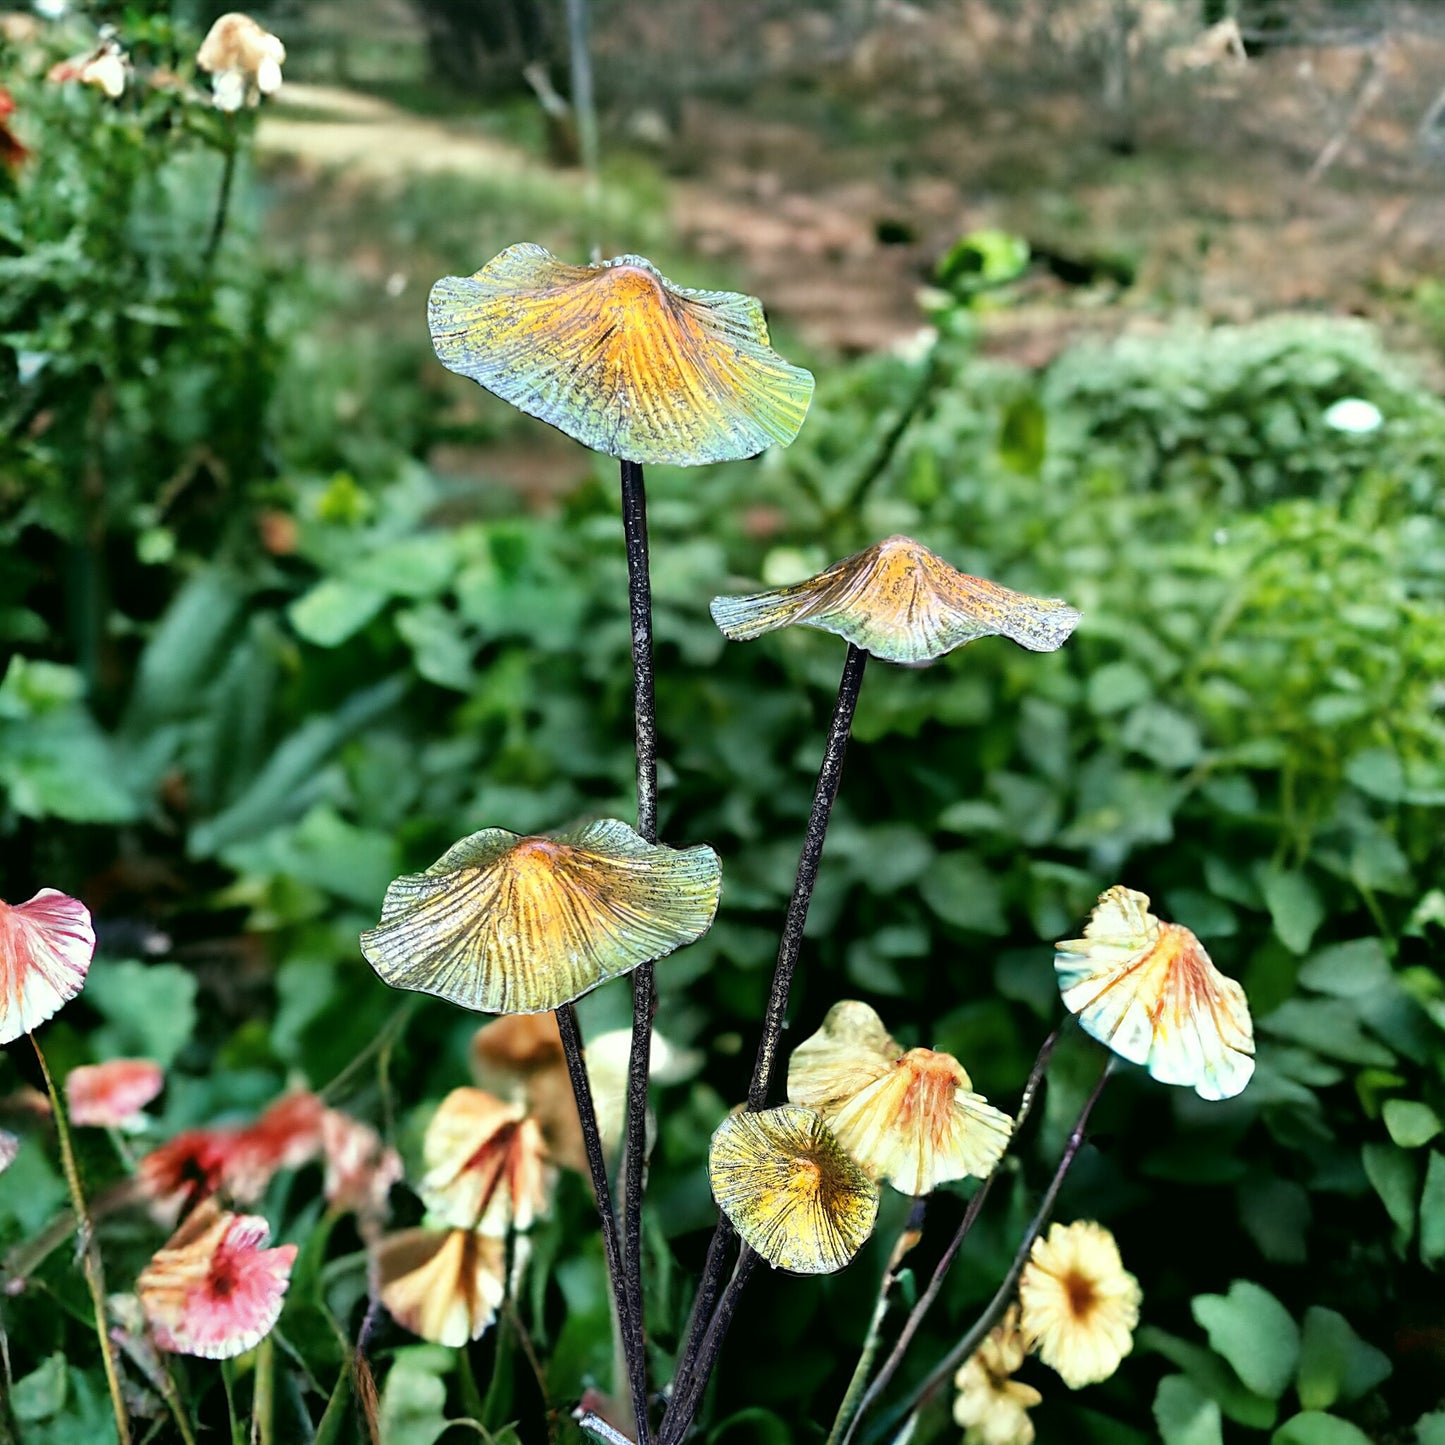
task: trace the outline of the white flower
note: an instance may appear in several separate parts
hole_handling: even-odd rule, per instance
[[[1135,1277],[1124,1269],[1116,1241],[1106,1228],[1088,1220],[1067,1225],[1053,1223],[1047,1237],[1036,1240],[1019,1282],[1023,1342],[1074,1389],[1109,1378],[1132,1347],[1132,1333],[1138,1321],[1142,1293]]]
[[[1033,1387],[1012,1381],[1009,1377],[1021,1367],[1025,1352],[1018,1325],[1019,1307],[1011,1304],[1001,1323],[957,1372],[954,1383],[959,1392],[953,1408],[954,1421],[965,1429],[965,1445],[1031,1445],[1035,1438],[1034,1426],[1026,1411],[1041,1402],[1042,1396]]]

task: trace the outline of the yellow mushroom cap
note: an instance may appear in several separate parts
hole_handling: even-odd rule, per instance
[[[832,632],[881,659],[914,666],[932,661],[964,644],[984,636],[1001,635],[1034,652],[1056,651],[1075,629],[1081,614],[1062,600],[1033,597],[958,571],[917,542],[897,534],[843,560],[804,582],[756,594],[714,598],[710,612],[721,631],[732,640],[749,640],[786,626],[800,624]]]
[[[1221,974],[1196,936],[1182,925],[1162,922],[1150,912],[1148,895],[1117,885],[1101,895],[1082,939],[1058,942],[1055,963],[1064,1005],[1079,1017],[1084,1030],[1125,1059],[1146,1066],[1152,1077],[1164,1083],[1192,1086],[1201,1097],[1214,1101],[1235,1096],[1244,1089],[1254,1070],[1253,1024],[1242,986]]]
[[[705,845],[678,850],[648,843],[620,820],[603,820],[545,836],[522,837],[502,829],[485,829],[459,842],[423,873],[400,877],[387,889],[379,925],[361,936],[361,951],[382,979],[393,986],[431,994],[485,1013],[535,1013],[560,1007],[600,984],[695,941],[710,927],[718,902],[721,869],[715,852]]]
[[[901,1192],[912,1195],[926,1194],[942,1183],[969,1176],[984,1177],[993,1170],[1012,1136],[1012,1119],[972,1090],[969,1074],[951,1054],[922,1048],[904,1051],[888,1034],[878,1014],[865,1003],[849,1000],[832,1007],[818,1032],[796,1047],[789,1062],[788,1091],[790,1100],[821,1112],[841,1144],[873,1178],[884,1179]]]
[[[724,1120],[712,1137],[709,1154],[709,1176],[715,1201],[745,1242],[772,1265],[799,1274],[832,1274],[848,1264],[873,1231],[879,1203],[879,1189],[841,1146],[818,1113],[790,1103],[767,1111],[737,1113]]]
[[[798,433],[812,396],[812,374],[787,363],[772,350],[761,304],[750,296],[677,287],[640,256],[629,254],[588,266],[567,265],[537,244],[511,245],[470,277],[446,277],[434,284],[427,314],[436,355],[447,368],[473,379],[503,399],[601,453],[641,463],[695,465],[753,456],[773,443],[789,444]]]

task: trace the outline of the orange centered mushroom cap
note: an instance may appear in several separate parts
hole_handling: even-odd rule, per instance
[[[990,1173],[1004,1152],[1012,1132],[1012,1120],[972,1090],[969,1076],[953,1055],[920,1047],[905,1052],[888,1034],[876,1012],[863,1002],[848,1000],[833,1006],[819,1031],[794,1049],[788,1071],[788,1098],[822,1113],[839,1141],[872,1178],[884,1179],[904,1194],[927,1194],[939,1184],[968,1176],[983,1177]]]
[[[774,442],[786,445],[798,434],[812,395],[812,374],[787,363],[771,349],[761,304],[752,296],[678,288],[640,256],[626,255],[591,266],[566,265],[536,243],[510,246],[471,277],[443,277],[431,290],[428,313],[433,345],[442,363],[598,452],[640,463],[695,465],[753,456]]]
[[[713,598],[710,611],[719,629],[732,640],[749,640],[786,626],[800,624],[831,632],[879,658],[913,666],[933,661],[965,643],[990,635],[1001,635],[1034,652],[1056,651],[1074,630],[1082,614],[1061,600],[1032,597],[992,582],[960,573],[928,549],[906,537],[895,535],[843,560],[804,582],[756,594]]]
[[[712,1137],[709,1155],[709,1174],[715,1201],[746,1243],[773,1265],[801,1275],[838,1272],[851,1260],[873,1231],[879,1203],[879,1189],[842,1147],[818,1112],[790,1104],[766,1111],[737,1113],[724,1120]]]
[[[485,829],[459,842],[423,873],[399,877],[387,890],[379,925],[361,936],[362,952],[386,983],[442,997],[465,1007],[488,1013],[535,1013],[557,1008],[600,984],[695,941],[711,926],[720,893],[720,866],[714,850],[704,845],[678,850],[648,843],[620,820],[602,820],[545,837],[522,837],[502,829]]]
[[[1240,984],[1218,972],[1196,935],[1181,925],[1163,922],[1149,912],[1149,896],[1117,885],[1100,896],[1082,939],[1058,942],[1055,963],[1064,1005],[1079,1017],[1084,1030],[1125,1059],[1146,1066],[1152,1077],[1164,1083],[1192,1086],[1203,1099],[1219,1100],[1240,1094],[1254,1070],[1253,1026],[1246,997]]]

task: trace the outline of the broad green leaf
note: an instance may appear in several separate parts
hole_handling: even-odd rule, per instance
[[[1372,1445],[1371,1438],[1352,1423],[1332,1415],[1311,1411],[1307,1411],[1294,1416],[1273,1433],[1271,1445]]]
[[[289,606],[287,614],[298,635],[323,649],[337,647],[354,635],[377,615],[388,600],[388,593],[380,587],[329,576]]]
[[[1383,1121],[1394,1143],[1406,1149],[1421,1147],[1437,1135],[1445,1126],[1432,1108],[1423,1102],[1390,1098],[1384,1103],[1382,1111]]]
[[[418,672],[429,682],[460,692],[469,691],[475,679],[473,664],[474,644],[464,635],[461,622],[456,614],[437,604],[430,603],[405,609],[396,616],[397,631],[411,648]]]
[[[407,537],[381,547],[359,560],[347,570],[348,583],[364,589],[376,589],[388,595],[420,600],[436,597],[445,589],[455,573],[457,564],[457,548],[453,536],[446,532],[429,532]]]
[[[1262,1031],[1308,1046],[1325,1057],[1359,1065],[1388,1068],[1395,1064],[1395,1055],[1387,1048],[1364,1033],[1360,1023],[1358,1007],[1343,1000],[1292,998],[1259,1020]]]
[[[194,976],[178,964],[113,961],[102,957],[92,965],[85,987],[85,999],[106,1021],[95,1031],[93,1042],[98,1057],[145,1057],[168,1069],[195,1031],[197,984]]]
[[[1445,1260],[1445,1155],[1433,1150],[1429,1156],[1424,1187],[1420,1201],[1420,1250],[1423,1263],[1432,1267]]]
[[[1445,1410],[1425,1414],[1415,1424],[1415,1445],[1445,1445]]]
[[[42,722],[26,724],[0,721],[0,791],[8,792],[10,805],[23,817],[38,819],[54,818],[77,823],[121,823],[135,821],[142,813],[110,742],[85,709],[77,706],[46,717]]]
[[[1242,1384],[1233,1370],[1212,1350],[1154,1327],[1145,1325],[1136,1333],[1135,1346],[1141,1351],[1153,1351],[1163,1356],[1183,1372],[1204,1395],[1218,1403],[1224,1416],[1236,1424],[1259,1430],[1271,1428],[1277,1419],[1278,1407],[1274,1399],[1255,1393]]]
[[[1147,675],[1131,662],[1117,661],[1103,666],[1092,672],[1086,685],[1088,706],[1091,713],[1097,716],[1106,716],[1123,711],[1147,700],[1155,690]]]
[[[939,918],[960,929],[992,935],[1001,935],[1007,932],[1007,923],[1002,908],[1001,891],[997,880],[976,857],[966,851],[940,853],[929,866],[919,883],[919,892],[924,902]]]
[[[141,655],[136,678],[120,730],[133,741],[156,727],[161,721],[187,715],[196,708],[198,698],[217,671],[246,601],[248,589],[240,577],[214,565],[200,570],[181,588],[151,635]]]
[[[1297,1365],[1300,1339],[1298,1327],[1284,1306],[1269,1292],[1251,1281],[1236,1280],[1226,1295],[1201,1295],[1194,1298],[1190,1307],[1196,1321],[1207,1333],[1211,1347],[1227,1360],[1243,1383],[1254,1392],[1276,1400],[1289,1385]]]
[[[1304,1264],[1307,1257],[1307,1237],[1312,1215],[1309,1192],[1294,1181],[1276,1178],[1259,1178],[1246,1181],[1240,1185],[1240,1219],[1265,1258],[1275,1263]]]
[[[433,1346],[412,1346],[398,1351],[382,1385],[379,1410],[381,1439],[402,1442],[406,1445],[432,1445],[450,1426],[445,1414],[447,1390],[443,1376],[450,1373],[454,1364],[454,1352]]]
[[[1390,983],[1392,972],[1383,939],[1368,937],[1332,945],[1316,952],[1300,967],[1299,980],[1302,985],[1318,992],[1344,998],[1357,997]]]
[[[1024,476],[1036,476],[1045,461],[1047,441],[1047,414],[1034,395],[1024,395],[1007,406],[1000,428],[998,447],[999,458],[1010,470]]]
[[[1167,1376],[1160,1381],[1153,1403],[1153,1414],[1164,1445],[1223,1445],[1222,1416],[1219,1405],[1196,1386],[1186,1375]]]
[[[78,669],[16,654],[10,658],[0,685],[0,719],[17,720],[42,717],[51,712],[82,701],[85,694],[84,678]]]
[[[1403,1251],[1414,1234],[1416,1219],[1416,1202],[1419,1189],[1419,1172],[1414,1158],[1394,1145],[1381,1142],[1372,1142],[1363,1145],[1362,1158],[1366,1174],[1396,1227],[1396,1246]]]
[[[1368,796],[1387,803],[1399,803],[1405,795],[1404,771],[1399,756],[1393,752],[1382,748],[1372,748],[1357,754],[1348,761],[1345,767],[1345,775],[1352,784]]]
[[[14,1383],[10,1405],[16,1420],[23,1425],[48,1420],[59,1414],[66,1404],[68,1392],[68,1374],[65,1356],[57,1353],[50,1356],[36,1369]]]
[[[1353,1401],[1367,1393],[1391,1374],[1393,1367],[1385,1354],[1359,1337],[1344,1317],[1332,1310],[1312,1305],[1307,1311],[1303,1323],[1297,1384],[1300,1402],[1306,1411],[1326,1410],[1338,1400]]]
[[[1277,935],[1293,953],[1301,954],[1307,951],[1314,934],[1325,917],[1324,906],[1313,883],[1301,873],[1266,868],[1259,870],[1258,881]]]
[[[402,869],[394,840],[387,834],[353,825],[340,817],[330,805],[322,804],[311,809],[297,824],[222,850],[221,859],[238,873],[282,876],[312,885],[367,909],[377,909],[389,883]]]
[[[24,1236],[36,1233],[60,1210],[67,1207],[68,1193],[58,1161],[52,1162],[50,1150],[39,1136],[21,1137],[18,1154],[5,1171],[0,1186],[0,1236],[8,1241],[13,1238],[12,1222]]]
[[[1198,726],[1192,718],[1172,707],[1156,701],[1147,701],[1134,708],[1124,722],[1121,739],[1124,746],[1140,754],[1164,769],[1180,770],[1193,766],[1203,754],[1203,745]]]

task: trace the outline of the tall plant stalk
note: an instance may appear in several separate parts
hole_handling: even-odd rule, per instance
[[[656,705],[653,667],[651,590],[644,476],[642,465],[624,460],[620,464],[622,509],[629,582],[629,606],[633,670],[639,834],[649,843],[658,842]],[[625,1287],[641,1332],[643,1316],[642,1259],[642,1207],[651,1044],[657,1001],[654,965],[648,962],[633,972],[633,1022],[630,1052],[622,1192]],[[639,1441],[647,1442],[650,1428],[645,1416],[638,1421]],[[640,1365],[645,1379],[645,1352]]]
[[[748,1095],[748,1111],[765,1109],[792,983],[833,806],[841,783],[842,767],[867,660],[867,653],[849,642],[837,698],[783,930],[767,1008]]]
[[[106,1292],[101,1260],[93,1236],[93,1231],[64,1106],[55,1086],[39,1042],[32,1033],[30,1037],[45,1084],[55,1123],[63,1170],[75,1215],[80,1240],[83,1268],[92,1303],[93,1316],[114,1416],[119,1445],[130,1445],[131,1436],[129,1419],[121,1389],[114,1347],[109,1337],[106,1312]]]
[[[869,1373],[881,1342],[882,1326],[887,1314],[891,1293],[903,1271],[906,1259],[921,1240],[927,1201],[927,1195],[914,1198],[912,1207],[883,1273],[875,1306],[856,1366],[824,1445],[837,1445],[851,1433],[850,1425],[867,1386]]]
[[[215,208],[202,257],[202,269],[209,271],[218,253],[229,217],[238,147],[238,114],[230,111],[224,116],[225,144],[222,170]]]
[[[643,1327],[640,1314],[634,1315],[625,1281],[621,1247],[603,1149],[587,1073],[580,1032],[574,1007],[568,1003],[556,1010],[556,1018],[580,1122],[601,1227],[605,1261],[623,1341],[631,1405],[636,1418],[639,1445],[649,1445]]]
[[[764,1109],[775,1067],[792,982],[834,803],[841,783],[843,762],[867,662],[867,652],[849,643],[825,750],[783,929],[746,1107],[750,1112]],[[711,1242],[689,1329],[674,1380],[674,1392],[660,1434],[663,1445],[681,1439],[691,1425],[735,1305],[756,1257],[745,1245],[732,1278],[719,1296],[717,1289],[731,1253],[727,1246],[732,1230],[726,1220],[720,1219]],[[698,1307],[715,1297],[718,1304],[712,1308]]]

